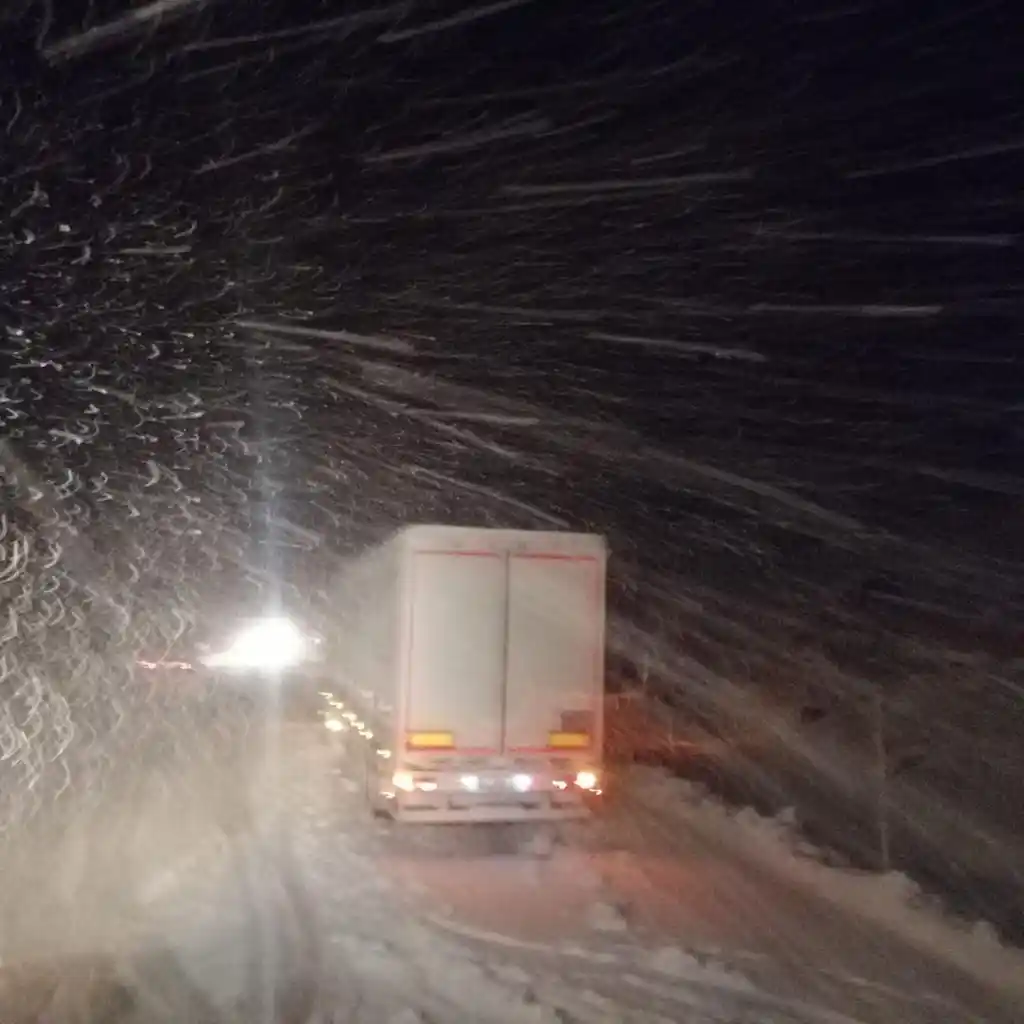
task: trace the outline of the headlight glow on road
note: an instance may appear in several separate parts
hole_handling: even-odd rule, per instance
[[[287,618],[275,617],[259,620],[246,627],[233,641],[226,651],[203,658],[205,664],[210,667],[259,670],[271,672],[280,671],[294,666],[305,658],[307,647],[306,638],[295,624]]]

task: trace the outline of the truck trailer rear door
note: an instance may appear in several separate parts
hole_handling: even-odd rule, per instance
[[[506,669],[505,748],[511,754],[539,754],[554,751],[600,754],[600,717],[599,696],[602,688],[604,580],[603,560],[594,555],[513,553],[508,562],[508,627]]]
[[[506,579],[505,560],[501,553],[481,551],[414,550],[411,555],[411,612],[405,722],[407,747],[423,750],[453,751],[463,754],[496,754],[501,751],[505,662]]]

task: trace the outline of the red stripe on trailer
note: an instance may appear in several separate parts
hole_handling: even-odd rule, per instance
[[[485,557],[498,558],[502,557],[500,552],[473,550],[452,550],[430,549],[414,549],[413,555],[433,555],[450,556],[473,557]]]
[[[571,748],[559,747],[512,747],[508,748],[508,753],[521,754],[570,754],[589,753],[592,749],[592,744],[585,747],[575,747]]]
[[[414,751],[420,754],[429,754],[436,753],[440,755],[448,755],[455,754],[473,756],[497,755],[501,752],[496,748],[443,747],[429,747],[409,746],[407,743],[406,747],[407,751]]]
[[[512,552],[511,557],[527,560],[551,560],[566,561],[594,562],[598,561],[592,556],[588,555],[578,555],[554,553],[535,553],[523,552],[525,553]]]

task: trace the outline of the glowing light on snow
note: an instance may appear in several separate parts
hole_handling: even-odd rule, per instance
[[[306,649],[306,640],[296,625],[286,618],[270,618],[254,623],[237,636],[229,648],[222,653],[209,656],[203,660],[207,666],[214,667],[277,671],[294,666],[303,659]]]

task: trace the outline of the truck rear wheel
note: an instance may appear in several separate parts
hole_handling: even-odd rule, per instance
[[[369,809],[373,818],[379,820],[387,820],[393,818],[392,809],[393,801],[388,800],[380,794],[381,780],[376,773],[368,771],[365,781],[364,796],[366,805]]]

